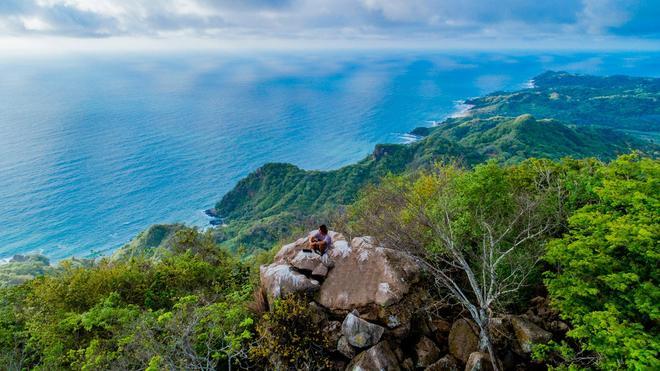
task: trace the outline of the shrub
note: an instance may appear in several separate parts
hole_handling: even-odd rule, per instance
[[[602,185],[596,188],[597,201],[578,210],[569,220],[570,231],[562,238],[550,243],[545,260],[556,266],[556,271],[547,273],[546,283],[553,303],[573,326],[567,335],[578,342],[582,349],[598,353],[597,365],[604,369],[660,369],[660,340],[658,324],[660,317],[660,289],[658,285],[660,278],[660,222],[660,162],[635,155],[623,156],[601,169]]]

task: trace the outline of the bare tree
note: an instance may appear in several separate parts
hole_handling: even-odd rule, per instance
[[[528,188],[510,184],[504,178],[492,185],[497,189],[485,190],[483,199],[478,198],[481,193],[463,189],[488,185],[468,180],[470,173],[451,166],[440,166],[434,171],[416,178],[395,178],[387,180],[380,186],[367,192],[355,215],[363,232],[372,234],[389,247],[405,250],[430,272],[437,283],[468,312],[479,328],[479,346],[481,351],[488,352],[494,367],[498,368],[489,330],[489,323],[502,298],[519,290],[533,270],[542,252],[544,240],[555,227],[559,219],[555,210],[562,192],[557,190],[552,177],[540,168]],[[494,176],[502,175],[496,168]]]

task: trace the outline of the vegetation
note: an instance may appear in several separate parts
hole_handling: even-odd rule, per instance
[[[597,77],[550,71],[533,78],[534,88],[513,92],[496,92],[483,97],[469,100],[465,102],[474,106],[469,113],[480,117],[503,116],[517,116],[529,113],[537,117],[550,118],[582,126],[600,126],[612,128],[657,132],[660,121],[660,79],[624,76]]]
[[[556,266],[556,271],[547,272],[546,283],[554,304],[573,326],[567,337],[577,340],[582,349],[595,352],[597,365],[604,369],[660,369],[660,335],[658,324],[660,317],[660,270],[660,220],[660,162],[631,155],[622,157],[599,170],[603,183],[595,188],[596,200],[575,212],[569,219],[570,230],[565,236],[552,242],[546,256],[547,261]]]
[[[330,346],[328,340],[315,323],[312,311],[307,301],[300,297],[290,295],[284,298],[275,300],[270,311],[264,314],[262,319],[256,327],[256,334],[260,340],[250,350],[252,358],[257,361],[258,368],[282,370],[286,369],[305,370],[315,370],[324,369],[330,366],[330,361],[325,350]]]
[[[117,368],[122,369],[214,369],[242,351],[244,342],[250,339],[252,321],[245,304],[253,291],[245,265],[215,245],[210,236],[187,229],[177,233],[173,246],[177,248],[157,261],[138,257],[123,261],[102,260],[93,267],[85,268],[65,264],[58,273],[37,278],[22,285],[0,291],[0,358],[0,363],[12,369],[78,369],[89,370]]]

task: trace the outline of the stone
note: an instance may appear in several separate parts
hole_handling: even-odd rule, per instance
[[[470,321],[465,319],[460,319],[455,321],[451,328],[449,335],[449,353],[459,360],[464,363],[468,360],[470,354],[478,350],[479,339],[478,336],[478,332],[475,325]]]
[[[373,237],[369,236],[363,236],[361,237],[356,237],[351,240],[351,246],[354,248],[375,248],[375,240]]]
[[[294,258],[290,261],[290,265],[302,272],[307,272],[305,273],[313,272],[316,267],[320,265],[322,266],[321,261],[321,256],[315,252],[311,252],[299,251]]]
[[[379,247],[374,247],[366,242],[366,237],[354,239],[356,246],[350,246],[344,241],[336,241],[327,253],[336,265],[329,271],[319,293],[318,303],[333,311],[343,311],[370,306],[386,307],[398,302],[410,291],[412,286],[419,280],[420,267],[410,256],[400,251]]]
[[[358,348],[364,348],[377,344],[385,330],[383,327],[376,324],[371,323],[360,318],[353,312],[346,316],[342,324],[342,333],[347,339],[350,344]]]
[[[511,329],[510,322],[509,318],[505,317],[496,317],[490,319],[489,324],[489,333],[491,340],[493,344],[496,348],[505,348],[510,344],[510,340],[514,337]]]
[[[261,283],[265,290],[269,299],[277,298],[290,293],[314,291],[319,289],[320,286],[318,281],[309,278],[302,274],[291,269],[288,264],[278,263],[274,263],[269,265],[262,265],[260,268],[260,277]]]
[[[449,332],[451,328],[451,323],[448,321],[441,319],[436,319],[431,321],[434,326],[436,332],[444,333],[445,334],[449,333]]]
[[[401,363],[401,367],[403,370],[410,371],[414,371],[415,369],[414,363],[412,359],[411,358],[407,358]]]
[[[389,331],[388,334],[396,338],[402,339],[408,337],[411,331],[411,326],[410,321],[404,321],[404,322]]]
[[[350,359],[354,358],[356,353],[355,348],[352,347],[345,336],[341,336],[338,341],[337,344],[337,351],[338,351],[347,358]]]
[[[466,363],[465,371],[493,371],[492,363],[488,354],[483,352],[474,352],[470,354],[470,355]]]
[[[368,349],[362,352],[352,359],[351,363],[347,366],[346,370],[351,371],[370,371],[374,370],[385,371],[401,371],[398,361],[389,344],[385,340]]]
[[[437,361],[426,368],[425,367],[425,371],[459,371],[459,367],[458,362],[454,357],[448,354],[441,358]]]
[[[552,339],[552,334],[549,332],[541,328],[529,320],[516,316],[511,316],[511,324],[521,351],[526,355],[530,354],[532,350],[533,344],[546,343]]]
[[[328,267],[322,263],[317,266],[314,269],[311,274],[312,278],[319,280],[324,280],[327,275],[328,271]]]
[[[415,351],[417,358],[416,367],[426,367],[430,365],[439,359],[440,355],[440,351],[436,344],[432,340],[425,336],[422,336],[418,343],[417,343],[415,347]]]

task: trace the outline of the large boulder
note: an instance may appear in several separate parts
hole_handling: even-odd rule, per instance
[[[465,371],[493,371],[492,363],[488,354],[483,352],[474,352],[470,354],[470,355],[466,364]]]
[[[348,371],[370,371],[374,370],[385,371],[399,371],[400,367],[396,356],[387,342],[383,341],[368,349],[362,352],[353,358],[351,362],[346,369]]]
[[[455,321],[451,328],[449,335],[449,350],[452,355],[463,363],[467,362],[470,354],[478,350],[479,341],[477,329],[476,325],[470,321],[465,319],[460,319]]]
[[[269,300],[283,296],[291,293],[318,290],[320,286],[318,281],[311,279],[300,273],[293,270],[290,265],[281,263],[274,263],[269,265],[264,265],[260,267],[260,275],[261,283],[265,290]]]
[[[430,365],[439,359],[440,355],[440,351],[436,344],[432,340],[425,336],[422,336],[418,343],[415,346],[415,351],[417,358],[417,367],[426,367]]]
[[[369,322],[362,319],[353,313],[349,313],[344,320],[342,324],[342,333],[351,345],[360,348],[365,348],[378,343],[385,330],[383,327]]]
[[[546,343],[552,339],[552,334],[549,332],[541,328],[532,322],[519,316],[511,316],[511,324],[513,329],[521,351],[525,354],[531,354],[533,344]]]
[[[336,241],[328,253],[335,265],[328,273],[319,293],[318,303],[333,311],[346,311],[375,305],[385,307],[398,302],[410,291],[412,285],[418,281],[420,270],[419,265],[408,255],[399,251],[372,245],[372,239],[368,237],[359,237],[354,239],[350,245],[345,241]]]

